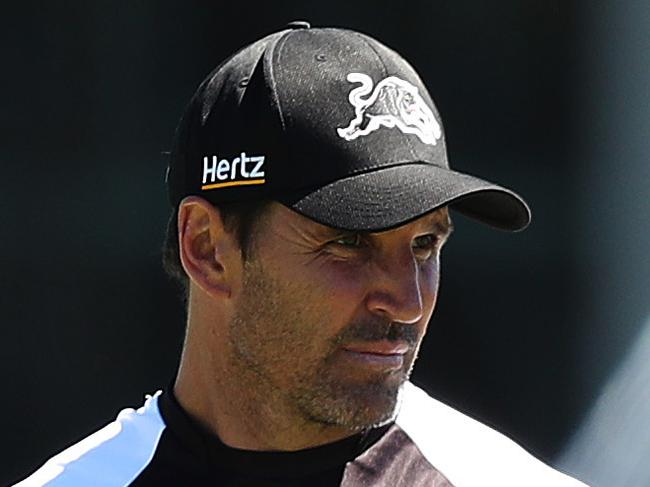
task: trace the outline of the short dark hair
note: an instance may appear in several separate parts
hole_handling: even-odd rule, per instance
[[[254,243],[255,226],[270,204],[269,200],[254,200],[241,202],[222,203],[217,206],[226,231],[234,233],[240,247],[243,259],[247,260],[251,255]],[[162,260],[163,268],[168,275],[180,285],[183,294],[183,298],[186,302],[189,291],[189,279],[181,264],[178,240],[178,205],[172,212],[168,221],[162,252]]]

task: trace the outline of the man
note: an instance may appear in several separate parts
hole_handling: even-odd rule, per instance
[[[148,398],[140,410],[124,409],[114,422],[53,458],[20,485],[92,486],[245,486],[577,486],[582,484],[544,465],[507,438],[437,401],[407,381],[436,302],[440,251],[452,229],[449,208],[501,229],[522,230],[531,216],[521,197],[503,187],[449,169],[442,126],[437,110],[417,74],[398,54],[366,35],[339,29],[313,29],[305,22],[293,22],[284,30],[270,35],[235,53],[208,76],[193,96],[178,129],[166,180],[173,209],[165,252],[165,267],[182,282],[188,296],[187,336],[174,385]]]

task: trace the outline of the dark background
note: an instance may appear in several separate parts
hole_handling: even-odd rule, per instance
[[[122,407],[141,405],[144,394],[166,386],[174,373],[183,339],[184,314],[174,286],[160,269],[160,246],[169,209],[164,188],[165,155],[183,107],[203,77],[230,52],[296,19],[308,19],[316,26],[343,26],[366,32],[403,54],[420,72],[443,116],[452,166],[515,188],[533,208],[533,224],[522,234],[505,234],[457,217],[456,232],[443,254],[442,293],[413,378],[436,396],[508,434],[544,460],[555,463],[614,368],[627,351],[649,310],[648,153],[648,41],[649,9],[641,2],[575,2],[542,0],[373,2],[369,1],[274,2],[140,1],[118,2],[94,1],[3,3],[1,62],[0,200],[2,204],[0,370],[3,389],[0,419],[0,485],[21,478],[39,466],[45,459],[111,420]]]

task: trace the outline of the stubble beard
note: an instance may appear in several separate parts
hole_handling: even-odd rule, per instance
[[[291,411],[305,421],[325,426],[336,426],[356,431],[385,424],[395,418],[400,388],[411,374],[417,348],[416,339],[411,331],[407,329],[408,339],[413,345],[413,351],[405,357],[403,369],[365,375],[345,374],[340,359],[340,345],[351,338],[359,338],[364,333],[391,335],[390,323],[385,323],[385,331],[378,331],[377,325],[351,326],[334,337],[326,338],[317,331],[327,329],[327,323],[314,321],[327,319],[319,313],[307,310],[309,303],[318,303],[318,296],[306,296],[304,290],[289,283],[281,283],[268,274],[259,263],[254,261],[246,263],[243,293],[237,310],[229,325],[229,337],[233,372],[252,396],[256,396],[258,401],[275,401],[283,403],[279,410]]]

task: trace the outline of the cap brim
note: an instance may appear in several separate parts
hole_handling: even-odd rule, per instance
[[[379,231],[402,225],[442,206],[447,206],[469,217],[502,230],[521,231],[530,223],[530,210],[522,198],[511,190],[473,176],[430,164],[410,163],[376,170],[344,178],[317,189],[290,196],[284,195],[279,201],[300,213],[322,224],[348,230]]]

